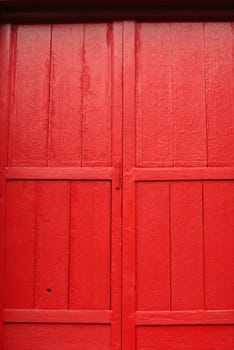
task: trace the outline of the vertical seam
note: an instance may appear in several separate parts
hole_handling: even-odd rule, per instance
[[[171,148],[171,163],[173,168],[174,166],[174,148],[175,150],[174,143],[174,134],[175,136],[174,129],[173,119],[172,102],[172,27],[171,29],[172,24],[170,22],[169,27],[170,31],[169,32],[170,38],[169,36],[170,48],[170,73],[170,87],[169,91],[170,101],[170,116],[171,122],[170,120],[171,126],[171,133],[172,131],[171,142],[170,146]]]
[[[81,122],[80,139],[80,160],[81,168],[83,165],[83,135],[84,117],[84,98],[85,76],[85,24],[83,24],[83,35],[82,54],[82,67],[81,86]]]
[[[205,60],[206,62],[205,55],[206,48],[205,35],[205,22],[203,22],[203,63],[204,81],[204,90],[205,108],[205,128],[206,146],[206,166],[208,166],[208,126],[207,109],[207,94],[206,96],[207,90],[207,86],[206,71],[206,67]]]
[[[167,184],[169,185],[169,255],[170,273],[170,311],[172,311],[172,240],[171,223],[171,183]]]
[[[203,243],[202,241],[203,247],[203,297],[204,309],[206,309],[206,286],[205,269],[205,225],[204,208],[204,181],[202,181],[202,227]]]
[[[14,128],[15,120],[15,116],[13,112],[13,108],[15,100],[15,90],[16,70],[17,48],[18,31],[16,26],[12,25],[10,44],[11,45],[10,52],[10,57],[9,78],[9,84],[8,105],[8,125],[7,146],[7,165],[9,165],[9,156],[10,136],[10,130],[12,125]],[[13,147],[12,151],[14,151],[14,145],[13,143]],[[12,116],[13,118],[10,117]]]
[[[120,337],[121,335],[120,343],[121,349],[123,346],[123,293],[123,196],[124,181],[123,177],[124,173],[123,172],[123,164],[124,160],[123,156],[124,150],[123,136],[124,132],[123,126],[124,112],[123,104],[124,86],[123,78],[124,76],[123,68],[124,56],[123,54],[124,50],[124,46],[123,42],[124,38],[124,25],[122,21],[121,26],[121,50],[122,48],[121,55],[121,77],[122,79],[121,84],[122,88],[121,95],[121,116],[122,120],[121,127],[121,160],[122,168],[121,166],[122,178],[121,203],[121,219],[120,230],[121,248],[120,255],[121,253],[120,269],[121,273],[120,278],[120,328]]]
[[[71,202],[72,182],[70,181],[68,182],[69,188],[69,222],[68,239],[68,282],[67,280],[68,287],[67,304],[67,309],[70,309],[70,282],[71,264]]]
[[[37,257],[37,252],[38,234],[38,219],[39,201],[39,188],[38,190],[39,185],[38,181],[34,181],[35,191],[35,212],[34,235],[34,270],[33,293],[33,307],[35,310],[36,304],[36,273],[37,267],[36,269]]]
[[[113,78],[114,53],[113,40],[113,24],[111,23],[112,24],[108,24],[107,31],[107,37],[109,34],[109,30],[111,30],[111,47],[109,50],[109,45],[107,45],[108,55],[108,64],[110,67],[108,66],[108,77],[110,72],[110,89],[108,85],[108,95],[110,99],[110,110],[108,111],[110,114],[111,139],[111,162],[110,164],[113,168],[113,113],[113,87],[112,89],[114,79]],[[110,285],[109,290],[109,309],[112,309],[112,289],[113,291],[112,284],[112,259],[113,251],[112,253],[113,231],[113,193],[114,187],[113,178],[111,182],[110,195],[110,229],[110,249],[109,247],[110,255],[110,272],[109,281]],[[110,90],[110,95],[109,93]]]
[[[52,93],[51,91],[52,83],[51,85],[52,77],[52,35],[53,25],[50,25],[50,46],[49,50],[50,54],[49,63],[49,70],[48,74],[49,78],[48,89],[48,101],[47,118],[48,118],[47,125],[47,158],[46,163],[47,161],[47,167],[49,164],[49,150],[50,132],[50,126],[51,108],[51,97]]]

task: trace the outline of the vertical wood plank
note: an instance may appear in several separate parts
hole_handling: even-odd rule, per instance
[[[83,122],[82,137],[83,141],[82,154],[82,162],[83,166],[92,166],[97,165],[106,166],[110,165],[111,159],[111,73],[111,53],[112,31],[111,24],[85,24],[84,60],[83,111]]]
[[[122,241],[121,232],[122,190],[122,108],[122,32],[123,28],[122,23],[118,22],[113,22],[112,52],[112,56],[111,60],[112,64],[112,73],[111,77],[112,89],[112,151],[112,165],[119,174],[120,184],[116,184],[114,180],[112,182],[112,199],[111,203],[112,209],[111,217],[112,221],[111,238],[111,296],[112,322],[112,341],[111,350],[119,350],[121,347],[121,271],[121,251]]]
[[[202,23],[171,23],[172,63],[172,109],[174,129],[174,166],[204,166],[207,164],[206,143],[206,126],[205,103],[204,61],[204,55],[203,28]]]
[[[36,235],[35,273],[35,308],[48,309],[66,309],[68,305],[68,274],[69,228],[70,206],[70,187],[68,182],[64,181],[60,182],[56,181],[51,182],[47,181],[40,181],[37,185],[37,196],[36,200],[37,210]]]
[[[234,32],[232,23],[205,23],[205,58],[206,88],[207,110],[208,144],[208,166],[234,166],[234,154],[233,150],[234,138],[234,123],[233,118],[234,108],[233,99],[234,47]]]
[[[137,297],[137,310],[170,310],[170,228],[169,221],[169,184],[165,182],[148,182],[137,184],[137,209],[136,213],[137,217],[136,237],[137,255],[136,289]]]
[[[202,186],[201,182],[176,182],[170,184],[171,190],[171,276],[172,310],[186,310],[201,309],[204,307],[203,278],[203,229],[202,206]]]
[[[35,224],[36,220],[35,213],[35,181],[10,181],[7,186],[7,225],[5,243],[5,300],[4,304],[5,308],[33,308],[34,298],[34,273],[35,241]]]
[[[110,309],[110,204],[111,197],[110,184],[107,182],[95,182],[83,181],[77,182],[71,184],[71,227],[70,250],[70,301],[69,305],[71,309]]]
[[[52,60],[51,67],[52,71],[51,78],[51,105],[49,125],[49,157],[48,161],[49,165],[81,166],[81,147],[82,137],[81,133],[83,89],[83,80],[82,76],[83,72],[83,43],[84,25],[80,24],[52,25]]]
[[[32,26],[18,25],[16,36],[17,43],[15,55],[16,64],[15,81],[14,89],[12,88],[11,104],[9,146],[9,165],[24,165],[39,166],[46,165],[47,161],[47,135],[49,92],[50,51],[50,25],[42,25]]]
[[[234,273],[234,235],[234,181],[206,181],[204,184],[204,233],[205,267],[206,293],[206,309],[234,309]]]
[[[136,155],[135,148],[135,65],[135,22],[123,22],[123,169],[124,173],[123,180],[123,190],[124,194],[123,203],[123,256],[122,260],[123,264],[123,274],[122,281],[123,285],[122,316],[122,342],[123,350],[135,350],[135,323],[134,319],[135,311],[135,183],[131,176],[130,172],[131,168],[135,166],[135,159]]]
[[[6,181],[2,173],[3,167],[7,165],[8,141],[8,124],[9,102],[10,80],[11,51],[11,35],[12,29],[11,25],[0,25],[0,112],[0,138],[1,142],[0,153],[0,348],[4,347],[3,346],[3,317],[2,313],[4,296],[4,247],[6,216]]]
[[[1,141],[0,154],[0,166],[1,168],[7,165],[7,158],[8,136],[8,124],[9,102],[11,66],[11,37],[12,29],[11,25],[0,25],[0,85],[0,100],[1,120],[0,137]]]
[[[170,24],[166,23],[138,23],[136,29],[136,93],[137,137],[137,162],[139,166],[171,166],[173,161],[172,136],[171,94],[171,39]]]

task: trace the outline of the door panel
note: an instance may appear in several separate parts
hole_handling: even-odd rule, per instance
[[[121,118],[122,102],[122,23],[103,23],[99,24],[39,25],[19,25],[7,28],[11,33],[11,40],[2,44],[10,46],[11,55],[10,64],[9,105],[7,111],[9,122],[8,163],[4,163],[4,180],[6,184],[5,278],[4,303],[4,349],[74,349],[80,347],[87,349],[120,349],[121,333],[121,209],[120,169],[122,160],[122,122]],[[2,26],[3,35],[6,27]]]
[[[200,350],[215,349],[213,350],[224,349],[233,349],[233,327],[223,325],[218,327],[206,325],[206,326],[192,326],[167,326],[151,327],[153,326],[145,327],[139,327],[137,330],[137,349],[143,349],[152,350],[157,349],[164,350],[169,349],[178,350],[183,349]]]
[[[13,325],[6,325],[5,330],[5,345],[4,349],[10,350],[15,349],[20,349],[29,350],[33,349],[38,350],[43,349],[48,350],[65,349],[69,349],[73,350],[82,349],[107,350],[111,348],[111,333],[110,326],[106,325],[75,324],[67,324],[63,325],[53,324],[17,324]]]
[[[234,213],[233,180],[234,176],[233,159],[234,130],[233,125],[233,86],[233,51],[233,23],[144,23],[124,22],[123,61],[124,110],[123,147],[123,344],[123,350],[178,349],[220,349],[231,350],[234,345],[233,323],[234,319],[234,280],[232,271],[234,267]]]

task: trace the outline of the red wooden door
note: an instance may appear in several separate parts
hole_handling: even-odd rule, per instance
[[[234,348],[234,187],[234,119],[233,70],[234,40],[232,23],[132,23],[124,23],[123,82],[124,91],[123,118],[124,125],[123,142],[124,188],[123,197],[123,350],[222,350],[230,350]]]
[[[4,350],[89,349],[119,349],[121,340],[120,306],[121,278],[121,195],[119,183],[122,149],[121,133],[122,129],[121,113],[122,93],[121,77],[122,63],[122,24],[30,25],[13,26],[1,26],[1,49],[7,53],[1,57],[5,78],[2,94],[5,98],[2,108],[2,115],[9,131],[5,146],[5,154],[2,158],[6,182],[5,247],[4,334]],[[9,101],[5,94],[5,88],[9,88]]]
[[[107,24],[85,24],[1,26],[0,49],[6,53],[0,56],[1,92],[1,187],[1,229],[4,233],[4,292],[3,298],[4,350],[26,350],[119,349],[128,350],[210,350],[233,350],[234,296],[234,231],[233,82],[233,23],[147,23],[121,22]]]

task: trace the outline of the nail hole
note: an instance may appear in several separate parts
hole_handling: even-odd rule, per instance
[[[51,288],[47,288],[47,292],[50,293],[51,292]]]

